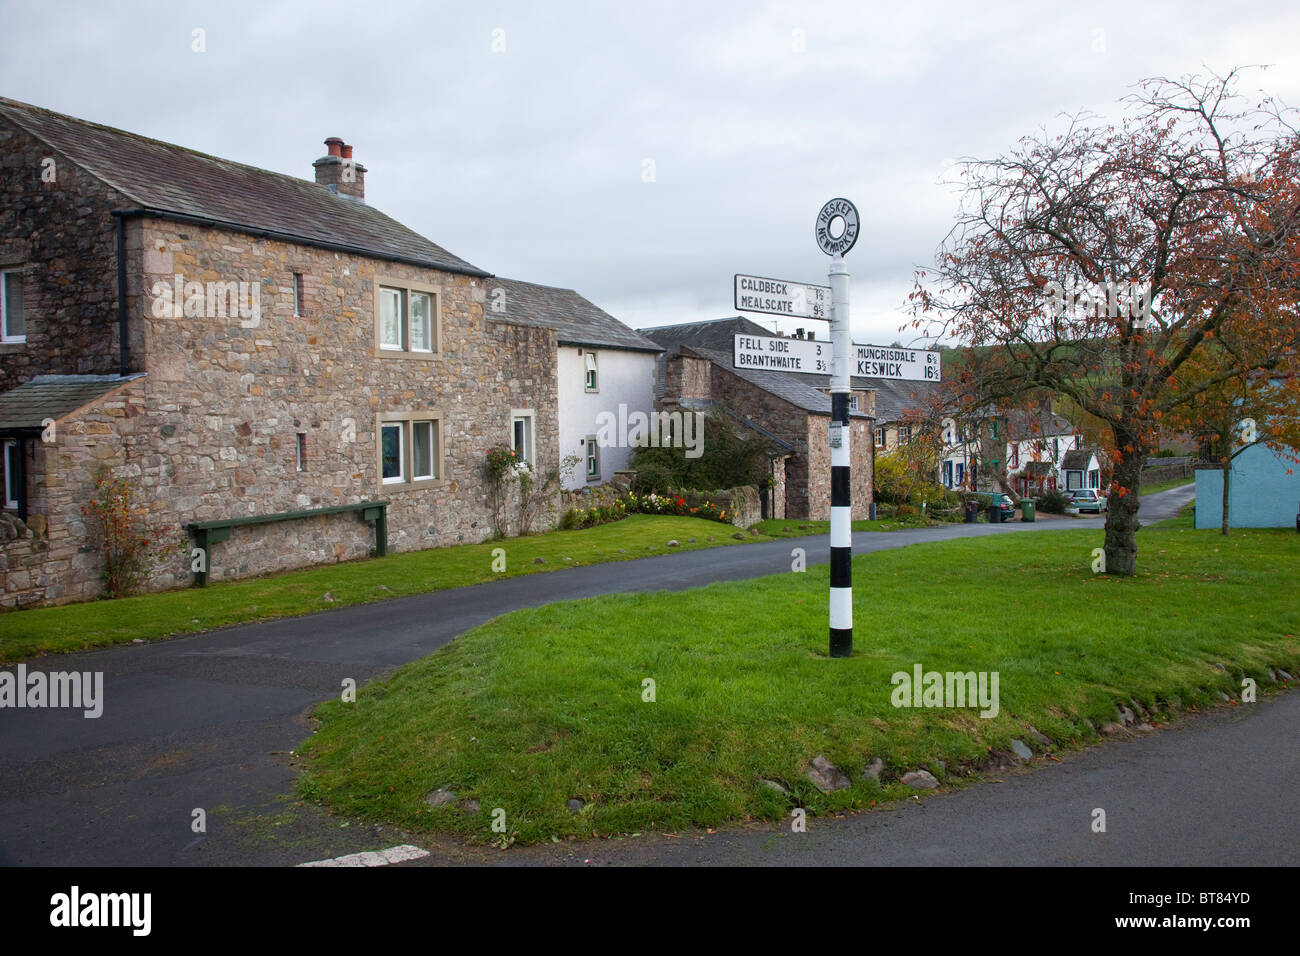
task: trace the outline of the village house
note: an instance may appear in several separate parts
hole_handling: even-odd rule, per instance
[[[772,486],[763,503],[763,517],[830,520],[830,450],[827,442],[832,402],[827,390],[797,374],[777,371],[734,368],[734,335],[770,335],[770,331],[743,317],[640,330],[666,350],[659,360],[656,389],[658,408],[710,411],[726,415],[738,430],[763,438],[770,445],[769,474]],[[852,518],[861,520],[870,517],[873,490],[872,423],[874,392],[855,383],[856,408],[850,411],[852,469],[851,484]]]
[[[0,288],[4,289],[0,357],[0,431],[5,469],[5,511],[0,526],[0,602],[7,606],[86,599],[100,594],[102,559],[80,507],[93,495],[98,470],[130,479],[140,517],[152,539],[183,541],[184,551],[149,578],[153,589],[398,551],[483,540],[494,532],[483,463],[491,446],[513,442],[521,416],[529,421],[528,449],[540,461],[558,461],[556,330],[485,309],[491,276],[366,204],[365,169],[338,137],[314,163],[314,182],[260,169],[1,98],[0,141],[5,189],[0,194]]]
[[[560,460],[575,458],[578,464],[561,476],[564,489],[609,483],[618,472],[628,470],[633,449],[619,429],[602,428],[611,419],[624,423],[633,412],[648,414],[654,410],[656,358],[665,350],[650,339],[631,329],[573,290],[553,287],[497,277],[491,284],[489,311],[517,321],[551,326],[557,329],[558,443]],[[530,437],[526,444],[532,463]],[[524,425],[516,424],[516,432],[522,432]]]

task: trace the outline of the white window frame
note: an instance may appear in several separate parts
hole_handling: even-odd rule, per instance
[[[584,390],[589,393],[595,393],[599,391],[599,378],[597,358],[594,350],[586,349],[584,356]]]
[[[0,443],[0,452],[3,456],[2,467],[4,484],[3,488],[4,496],[4,508],[10,510],[16,510],[19,506],[18,496],[10,497],[11,490],[16,490],[21,496],[21,489],[11,489],[11,484],[16,484],[16,475],[11,474],[10,467],[11,448],[21,454],[20,446],[17,440],[8,439]]]
[[[23,269],[6,269],[0,271],[0,343],[9,344],[18,344],[26,342],[26,316],[25,299],[23,305],[24,331],[23,335],[10,335],[8,330],[9,324],[8,279],[9,275],[17,275],[21,285]]]
[[[601,476],[601,468],[599,448],[596,435],[588,435],[586,439],[586,472],[586,481],[599,480]],[[595,473],[591,472],[593,463],[595,467]]]
[[[375,338],[375,353],[377,357],[428,360],[442,357],[441,304],[442,297],[440,287],[410,280],[379,276],[374,280],[375,298],[374,308]],[[412,299],[418,295],[427,296],[429,301],[428,318],[428,347],[413,348],[412,323]],[[395,344],[383,341],[383,305],[396,294],[399,332],[399,342]]]
[[[899,447],[911,441],[911,425],[899,425],[897,429]]]
[[[520,458],[528,463],[530,467],[535,467],[535,409],[511,409],[510,443],[512,448]],[[524,424],[525,448],[521,450],[517,445],[515,438],[515,426],[521,422]]]
[[[874,436],[873,440],[876,448],[882,448],[886,446],[887,440],[887,430],[883,425],[874,429]]]
[[[433,480],[438,477],[438,434],[437,421],[432,419],[414,419],[409,424],[411,435],[411,482]],[[429,473],[422,474],[418,472],[415,458],[416,440],[415,442],[416,430],[428,426],[429,438]]]
[[[403,484],[407,483],[406,460],[405,423],[400,421],[381,422],[379,444],[380,456],[378,461],[381,484],[388,485]],[[399,472],[396,477],[386,477],[383,473],[384,462],[383,453],[383,431],[388,428],[396,429],[398,437],[398,456]]]

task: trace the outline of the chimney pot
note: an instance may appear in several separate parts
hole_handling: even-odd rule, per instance
[[[328,155],[332,157],[340,157],[340,151],[344,141],[338,137],[329,137],[324,142],[328,149]]]
[[[351,159],[353,156],[353,145],[343,144],[341,147],[343,159]]]

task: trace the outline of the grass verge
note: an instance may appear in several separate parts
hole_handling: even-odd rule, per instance
[[[1144,496],[1195,483],[1195,477],[1190,478],[1180,478],[1154,484],[1142,486],[1139,492],[1140,496]]]
[[[203,631],[249,622],[287,617],[350,605],[480,583],[491,579],[642,557],[657,553],[738,544],[736,527],[705,519],[664,516],[632,515],[620,521],[583,530],[557,531],[505,540],[404,553],[255,578],[120,599],[0,613],[0,663],[13,662],[41,653],[64,652]],[[505,572],[495,572],[493,550],[504,549]],[[746,536],[746,541],[769,540],[757,534]],[[680,546],[668,548],[669,540],[678,540]]]
[[[1125,579],[1091,574],[1090,563],[1103,533],[1090,529],[931,543],[856,558],[857,580],[873,582],[869,592],[858,591],[854,657],[828,660],[826,620],[827,568],[677,592],[603,597],[508,613],[361,691],[355,704],[329,703],[318,708],[319,732],[301,747],[307,760],[299,794],[342,813],[415,830],[449,832],[500,845],[603,834],[710,827],[751,819],[782,820],[797,806],[815,814],[861,809],[911,791],[897,781],[907,769],[927,768],[946,785],[962,783],[1005,761],[1012,737],[1036,745],[1031,727],[1064,748],[1097,740],[1097,727],[1116,718],[1118,702],[1137,701],[1154,719],[1241,693],[1244,675],[1268,687],[1268,666],[1294,671],[1300,656],[1300,602],[1294,590],[1300,547],[1296,536],[1266,530],[1241,532],[1227,540],[1176,528],[1142,530],[1138,575]],[[924,671],[999,672],[999,713],[981,720],[977,708],[895,708],[891,675]],[[851,787],[823,795],[806,777],[810,760],[821,753],[853,778]],[[440,787],[479,805],[427,806],[426,796]],[[881,783],[860,773],[871,757],[883,759]],[[506,834],[490,829],[497,808],[505,812]],[[578,813],[565,808],[571,799],[584,801]]]

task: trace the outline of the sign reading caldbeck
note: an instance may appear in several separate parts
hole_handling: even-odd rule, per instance
[[[755,276],[736,274],[734,278],[734,305],[737,310],[819,319],[829,319],[830,287]]]

